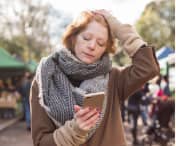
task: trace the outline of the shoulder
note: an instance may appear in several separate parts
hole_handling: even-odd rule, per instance
[[[31,95],[35,94],[36,96],[38,93],[38,89],[39,91],[38,87],[39,89],[38,84],[36,80],[36,76],[35,76],[31,84]]]
[[[40,79],[41,81],[41,78],[42,74],[46,75],[52,73],[55,68],[55,64],[54,57],[56,54],[57,53],[54,53],[50,54],[50,55],[46,57],[42,57],[36,70],[36,73],[35,78],[36,82],[40,83],[39,82]]]
[[[53,55],[54,54],[50,54],[50,55],[43,57],[40,59],[39,64],[37,68],[37,70],[38,70],[43,67],[51,61],[49,60],[53,60],[51,59]]]

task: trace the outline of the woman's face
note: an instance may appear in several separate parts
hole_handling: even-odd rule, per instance
[[[106,27],[99,23],[95,21],[91,21],[87,26],[86,29],[81,32],[81,33],[76,36],[74,50],[76,57],[82,61],[88,64],[94,63],[96,61],[102,56],[105,51],[107,46],[108,36],[108,30]]]

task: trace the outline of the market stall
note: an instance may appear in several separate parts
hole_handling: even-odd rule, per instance
[[[18,100],[20,99],[20,95],[17,93],[16,88],[13,81],[16,78],[20,78],[25,72],[26,68],[24,63],[18,60],[12,56],[4,49],[0,48],[0,118],[10,118],[15,116],[16,111],[18,107]],[[18,82],[16,79],[16,83]]]
[[[1,48],[0,49],[0,79],[2,79],[16,76],[24,74],[26,67],[25,69],[25,64],[22,62],[18,60],[12,56],[5,50]]]
[[[174,92],[175,88],[175,53],[174,49],[167,47],[163,47],[157,51],[156,54],[160,67],[160,71],[161,75],[164,75],[162,76],[166,75],[168,78],[169,87],[172,92]]]

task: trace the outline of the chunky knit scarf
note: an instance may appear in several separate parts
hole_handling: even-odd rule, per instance
[[[83,101],[84,94],[88,93],[92,93],[102,91],[104,91],[106,96],[107,91],[107,86],[109,74],[111,67],[111,63],[108,54],[104,54],[101,59],[96,62],[92,64],[86,64],[77,59],[68,49],[62,49],[59,51],[54,53],[46,58],[43,58],[39,64],[36,74],[36,78],[39,86],[39,94],[40,102],[41,106],[45,109],[49,117],[54,121],[57,126],[63,125],[67,120],[71,120],[74,116],[74,110],[73,108],[76,104],[81,106]],[[102,113],[100,117],[100,121],[98,122],[98,126],[104,115],[106,104],[106,97],[105,97],[103,109]],[[82,82],[79,87],[74,87],[71,82],[71,80]]]

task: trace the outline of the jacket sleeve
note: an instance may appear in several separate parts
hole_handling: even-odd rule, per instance
[[[74,119],[70,121],[68,121],[62,126],[58,128],[57,129],[55,125],[48,116],[44,109],[43,109],[39,103],[38,92],[38,85],[35,79],[34,79],[32,83],[30,94],[30,99],[31,119],[31,129],[33,142],[34,146],[78,146],[86,141],[87,131],[84,131],[78,128]]]
[[[142,87],[147,81],[153,78],[157,75],[159,75],[160,69],[159,70],[159,65],[156,58],[154,50],[154,48],[150,46],[146,46],[139,49],[138,50],[132,57],[132,65],[129,66],[121,70],[116,70],[115,79],[117,90],[117,96],[121,99],[119,100],[124,100],[138,89]]]

